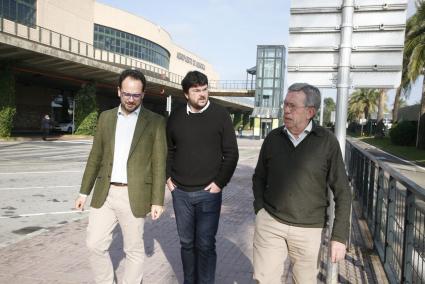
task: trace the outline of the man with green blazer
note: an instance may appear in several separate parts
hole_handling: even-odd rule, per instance
[[[140,71],[128,69],[122,72],[118,82],[118,96],[121,102],[119,107],[104,112],[100,115],[91,151],[89,156],[81,185],[80,194],[75,203],[76,209],[83,210],[86,199],[94,187],[87,233],[87,245],[90,251],[90,260],[96,283],[115,283],[113,267],[108,250],[112,240],[112,231],[119,222],[122,231],[126,258],[123,283],[141,283],[143,276],[143,266],[144,252],[143,235],[144,217],[150,212],[153,220],[159,218],[163,211],[163,206],[165,183],[166,146],[165,129],[165,118],[146,109],[142,106],[142,102],[146,85],[146,79]]]

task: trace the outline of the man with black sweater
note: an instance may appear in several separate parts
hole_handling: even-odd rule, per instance
[[[172,194],[178,234],[180,238],[182,260],[185,284],[194,283],[215,283],[216,258],[215,236],[218,228],[222,197],[222,190],[230,180],[236,167],[239,155],[234,128],[229,114],[226,109],[208,101],[208,79],[203,73],[196,71],[190,71],[182,81],[182,86],[187,102],[186,106],[172,112],[167,124],[168,155],[167,160],[167,186]]]
[[[322,238],[322,232],[326,222],[326,212],[328,204],[327,186],[333,191],[335,204],[335,220],[330,242],[331,260],[335,262],[344,259],[349,229],[351,194],[338,141],[332,133],[315,124],[312,120],[320,106],[320,92],[316,87],[303,83],[297,83],[290,86],[284,102],[284,126],[273,130],[266,138],[263,143],[253,178],[254,207],[256,215],[255,225],[253,262],[254,266],[254,277],[257,283],[280,283],[285,261],[289,257],[293,265],[293,283],[317,283],[320,261],[319,257]]]

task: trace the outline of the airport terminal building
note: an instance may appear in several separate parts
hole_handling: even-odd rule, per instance
[[[118,105],[116,93],[116,80],[120,71],[126,68],[140,68],[147,76],[148,81],[145,99],[145,106],[159,112],[164,112],[168,94],[177,98],[183,98],[180,83],[181,79],[188,71],[197,70],[206,74],[210,81],[220,80],[219,76],[211,64],[199,56],[175,44],[170,34],[158,25],[128,12],[91,0],[0,0],[0,65],[8,64],[15,79],[16,114],[14,124],[14,131],[29,131],[39,129],[42,115],[50,112],[58,122],[71,119],[53,111],[67,101],[72,109],[72,99],[83,85],[92,82],[96,82],[96,97],[101,111]]]

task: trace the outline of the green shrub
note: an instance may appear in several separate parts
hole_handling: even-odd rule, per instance
[[[96,128],[97,121],[98,117],[98,113],[97,111],[93,111],[93,112],[87,115],[80,124],[76,132],[76,134],[83,135],[94,135]]]
[[[10,68],[9,64],[4,64],[0,69],[0,137],[10,137],[13,124],[13,120],[16,113],[15,92],[15,78],[13,73]]]
[[[415,122],[407,121],[403,121],[393,126],[390,130],[390,138],[392,143],[396,145],[407,146],[414,146],[416,141],[417,129],[417,123]]]
[[[242,114],[240,113],[235,113],[233,119],[233,123],[234,129],[236,129],[237,130],[242,124],[243,123],[242,118]]]
[[[78,92],[75,99],[75,122],[76,134],[85,135],[94,135],[96,127],[98,115],[98,110],[96,102],[96,89],[94,84],[87,84],[82,87]]]
[[[0,137],[10,137],[11,132],[13,125],[13,119],[16,112],[16,109],[12,107],[3,107],[0,111]]]

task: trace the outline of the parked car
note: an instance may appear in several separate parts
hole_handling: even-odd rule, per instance
[[[74,132],[74,126],[72,122],[67,122],[69,123],[57,123],[59,124],[55,125],[54,130],[63,132],[72,133]]]

